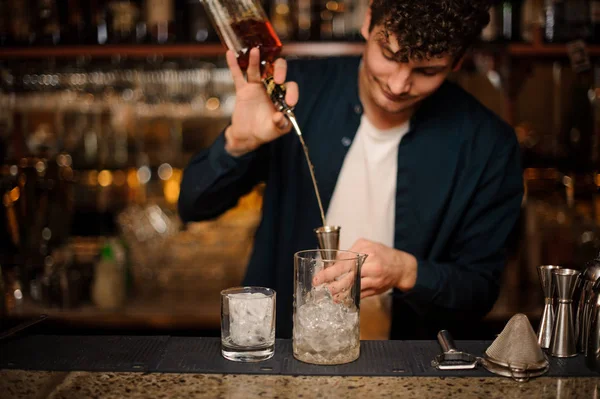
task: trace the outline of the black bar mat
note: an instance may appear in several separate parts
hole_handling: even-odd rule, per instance
[[[281,374],[281,364],[282,354],[286,352],[283,348],[287,342],[280,340],[276,340],[275,355],[269,360],[253,363],[243,363],[226,360],[221,354],[221,342],[219,338],[175,337],[171,337],[161,360],[154,371],[161,372],[194,373],[260,374]]]
[[[291,340],[276,340],[275,356],[267,361],[255,363],[243,363],[228,361],[221,356],[220,338],[212,338],[172,337],[156,370],[162,372],[248,374],[316,375],[365,376],[411,375],[408,365],[396,351],[390,352],[383,341],[364,341],[361,347],[361,356],[354,362],[341,365],[322,366],[300,362],[293,357],[292,344]]]
[[[399,344],[406,347],[403,353],[408,357],[407,361],[411,364],[414,376],[454,376],[483,377],[488,376],[491,374],[481,366],[471,370],[439,370],[431,365],[431,361],[442,352],[441,348],[437,342],[433,341],[399,341]],[[468,353],[474,356],[481,357],[486,349],[491,343],[486,341],[456,341],[457,350]]]
[[[33,335],[9,339],[1,342],[0,349],[0,368],[61,371],[148,371],[155,368],[169,340],[169,336],[72,336],[50,335]]]
[[[361,341],[360,356],[356,361],[350,363],[338,365],[315,365],[306,363],[296,360],[293,356],[292,342],[287,340],[285,348],[282,374],[287,375],[313,375],[330,376],[334,375],[341,376],[408,376],[412,375],[410,364],[406,360],[407,356],[403,353],[405,348],[399,345],[397,340],[395,345],[389,345],[394,341]]]
[[[579,354],[575,357],[571,358],[557,358],[548,355],[550,366],[547,376],[558,377],[583,376],[589,376],[600,377],[600,374],[589,369],[585,364],[585,358],[583,354]]]
[[[306,375],[339,376],[380,376],[483,377],[496,376],[480,366],[474,370],[438,370],[431,366],[431,360],[442,351],[436,341],[361,341],[361,356],[354,362],[342,365],[320,366],[300,362],[293,357],[291,340],[277,340],[274,358],[258,363],[241,363],[228,361],[220,355],[220,338],[147,336],[80,336],[32,335],[0,341],[0,368],[13,369],[60,371],[132,371],[184,373]],[[560,359],[549,356],[551,369],[547,375],[555,377],[584,376],[599,376],[585,366],[585,359],[581,354],[574,358]],[[477,356],[482,356],[490,341],[456,341],[457,348]]]

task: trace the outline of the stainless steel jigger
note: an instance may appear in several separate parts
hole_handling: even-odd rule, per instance
[[[553,325],[554,327],[555,316],[553,304],[553,299],[555,288],[553,282],[552,271],[560,269],[560,266],[550,265],[542,265],[537,268],[538,273],[544,296],[544,303],[545,301],[544,309],[537,333],[538,342],[541,348],[546,349],[550,347]]]
[[[574,320],[572,305],[574,292],[580,276],[580,272],[572,269],[559,269],[552,272],[555,286],[556,286],[558,299],[558,310],[552,336],[550,348],[552,356],[559,357],[572,357],[577,355],[576,346],[576,340]]]
[[[341,226],[323,226],[318,228],[314,229],[314,231],[317,237],[319,247],[321,250],[322,257],[327,260],[331,260],[335,259],[335,251],[327,251],[330,250],[339,250],[339,244],[340,232]]]

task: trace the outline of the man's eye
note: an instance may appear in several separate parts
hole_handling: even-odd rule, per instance
[[[425,76],[435,76],[438,72],[439,71],[425,70],[418,70],[418,72]]]

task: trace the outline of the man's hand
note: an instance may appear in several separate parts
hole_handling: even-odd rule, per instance
[[[225,130],[226,150],[230,155],[238,157],[254,150],[263,144],[271,141],[290,131],[292,126],[283,113],[276,110],[267,94],[261,78],[260,65],[260,53],[256,47],[250,50],[249,65],[245,77],[238,64],[236,56],[232,51],[228,51],[226,55],[227,63],[233,78],[236,94],[236,102],[232,117],[231,125]],[[286,81],[287,65],[285,59],[277,59],[274,64],[273,76],[275,83],[282,84]],[[291,107],[295,106],[298,100],[298,85],[294,82],[286,82],[286,103]]]
[[[364,239],[358,239],[349,250],[355,252],[363,253],[368,255],[366,260],[361,269],[361,298],[363,298],[383,293],[392,288],[397,288],[403,291],[407,291],[413,288],[416,282],[417,272],[417,261],[415,257],[409,253],[388,247],[382,244]]]
[[[412,289],[416,283],[417,271],[417,262],[415,257],[409,253],[388,247],[382,244],[364,239],[360,239],[348,250],[369,255],[361,268],[361,298],[383,293],[391,288],[397,288],[404,291]],[[338,262],[318,273],[313,280],[314,285],[326,283],[333,297],[338,298],[350,289],[354,281],[353,273],[349,273],[348,262]]]

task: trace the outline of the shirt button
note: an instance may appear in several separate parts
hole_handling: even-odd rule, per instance
[[[345,147],[349,147],[351,145],[352,141],[351,139],[347,137],[343,137],[341,140],[342,145]]]
[[[356,114],[360,114],[362,113],[362,109],[361,105],[358,105],[358,104],[354,106],[354,110]]]

